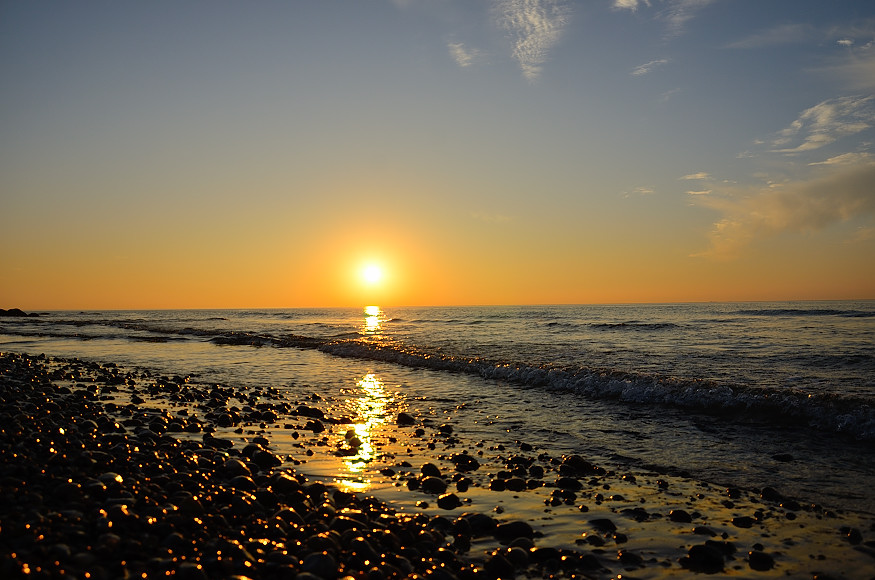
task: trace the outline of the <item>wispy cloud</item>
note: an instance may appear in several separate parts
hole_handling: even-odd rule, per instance
[[[872,154],[865,152],[848,152],[850,153],[841,154],[819,162],[813,162],[808,164],[809,166],[828,165],[856,165],[867,162],[873,158]]]
[[[681,180],[701,180],[710,179],[711,175],[706,172],[699,172],[686,175],[679,178]]]
[[[685,192],[689,195],[696,196],[708,195],[712,193],[712,190],[692,190]]]
[[[657,8],[656,18],[666,23],[669,36],[678,36],[683,32],[687,23],[694,18],[698,11],[717,0],[660,0],[661,8]],[[635,12],[642,6],[650,8],[652,4],[650,0],[614,0],[613,5],[615,9]]]
[[[736,257],[744,247],[755,241],[788,232],[814,232],[853,218],[875,218],[875,163],[835,168],[825,168],[823,177],[813,181],[785,183],[779,187],[765,186],[734,191],[724,195],[704,195],[696,197],[698,204],[720,212],[723,216],[715,224],[710,235],[711,249],[699,255],[720,259],[730,259]]]
[[[808,24],[798,23],[787,23],[774,27],[760,31],[727,45],[727,48],[744,49],[752,49],[773,46],[799,43],[811,38],[815,28]]]
[[[657,59],[644,64],[640,65],[634,69],[630,74],[634,76],[640,76],[645,75],[649,73],[656,68],[666,64],[670,61],[667,59]]]
[[[569,10],[565,3],[559,0],[496,0],[496,6],[500,24],[509,34],[513,42],[513,57],[519,64],[525,77],[532,82],[539,77],[549,51],[559,40],[567,22]]]
[[[859,133],[875,125],[875,96],[850,96],[826,100],[802,112],[799,117],[786,128],[780,131],[772,141],[773,152],[788,154],[796,154],[819,149],[843,137]]]
[[[632,11],[636,11],[639,5],[644,4],[642,5],[650,6],[650,2],[647,0],[614,0],[614,8],[621,9],[627,9]]]
[[[481,55],[480,50],[467,48],[462,42],[451,42],[447,44],[451,56],[458,65],[464,68],[474,65],[479,59]]]
[[[713,3],[716,0],[670,0],[667,7],[661,14],[661,18],[667,22],[669,34],[675,36],[680,35],[684,30],[687,23],[695,17],[698,11]]]

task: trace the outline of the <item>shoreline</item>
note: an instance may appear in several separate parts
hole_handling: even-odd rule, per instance
[[[205,385],[190,385],[181,377],[156,377],[107,365],[4,353],[0,355],[3,389],[3,510],[0,516],[1,571],[8,577],[41,571],[45,577],[105,578],[173,573],[184,578],[240,576],[259,578],[403,577],[426,573],[446,578],[558,576],[590,578],[687,576],[692,571],[750,577],[872,578],[875,568],[875,518],[849,509],[829,509],[782,496],[777,489],[731,490],[679,476],[594,464],[579,456],[559,456],[519,441],[513,445],[471,440],[451,424],[412,412],[357,429],[364,421],[329,400],[290,401],[277,389],[263,389],[255,395],[215,385],[204,400]]]

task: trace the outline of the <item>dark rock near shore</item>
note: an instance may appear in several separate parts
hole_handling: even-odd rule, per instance
[[[13,308],[8,310],[0,309],[0,317],[13,317],[17,318],[24,317],[36,317],[40,315],[33,313],[29,314],[17,308]]]
[[[718,573],[723,571],[725,563],[723,554],[716,547],[705,544],[693,545],[689,550],[687,555],[679,560],[681,566],[694,572],[698,572],[710,574]]]

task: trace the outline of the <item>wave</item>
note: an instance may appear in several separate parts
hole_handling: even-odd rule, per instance
[[[39,325],[16,328],[7,325],[2,332],[8,334],[82,339],[109,338],[156,342],[185,339],[209,341],[216,345],[316,349],[332,355],[379,361],[411,367],[469,374],[532,388],[544,388],[596,399],[611,399],[630,404],[663,405],[729,418],[758,419],[804,425],[868,440],[875,440],[875,410],[868,399],[846,395],[809,393],[791,388],[769,388],[722,384],[700,379],[688,379],[604,368],[581,367],[562,367],[454,356],[420,350],[398,343],[347,333],[322,338],[295,334],[279,334],[229,330],[208,330],[190,327],[174,328],[141,320],[91,320],[94,325],[124,329],[128,334],[94,335]],[[670,323],[629,322],[605,324],[605,328],[634,329],[665,329],[677,326]],[[818,361],[825,366],[854,366],[869,364],[865,356]],[[90,323],[81,321],[52,321],[80,328]],[[791,309],[776,309],[769,312],[800,311]]]
[[[440,355],[357,341],[328,342],[318,346],[319,350],[337,356],[376,360],[411,367],[478,375],[484,378],[531,387],[545,388],[597,399],[611,399],[631,404],[662,405],[723,417],[802,425],[843,434],[860,439],[875,440],[875,410],[869,406],[869,401],[858,397],[809,393],[789,388],[775,389],[722,385],[713,381],[660,376],[609,369],[587,368],[559,368]]]
[[[594,323],[590,325],[591,328],[613,330],[617,329],[624,330],[669,330],[679,328],[681,327],[677,324],[673,323],[647,323],[636,321],[627,321],[629,322],[609,323]]]
[[[812,309],[794,308],[777,308],[775,309],[748,309],[738,310],[735,314],[742,316],[784,317],[795,316],[801,317],[812,316],[835,316],[853,318],[866,318],[875,317],[875,311],[859,310],[850,310],[819,308]]]

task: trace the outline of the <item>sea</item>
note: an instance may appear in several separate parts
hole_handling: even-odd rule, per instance
[[[756,490],[770,485],[788,496],[834,508],[875,512],[875,301],[446,307],[379,307],[299,309],[107,311],[51,311],[35,317],[0,319],[0,351],[82,359],[185,378],[191,382],[282,389],[291,397],[316,396],[386,420],[391,413],[407,410],[455,425],[458,432],[478,441],[511,445],[523,442],[555,454],[577,453],[597,463],[676,474],[709,483]]]

